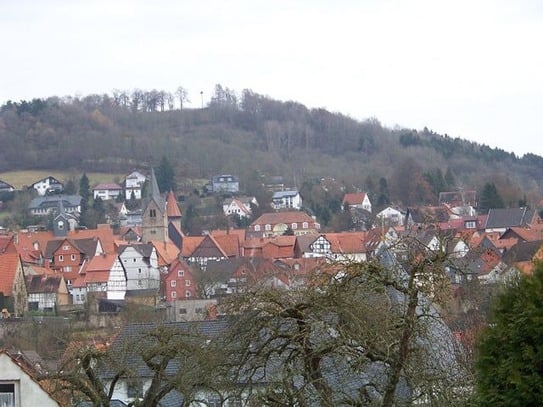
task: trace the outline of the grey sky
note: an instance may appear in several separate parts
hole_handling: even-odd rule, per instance
[[[0,103],[38,97],[110,93],[115,89],[161,89],[173,92],[179,85],[187,88],[193,106],[200,106],[200,90],[207,102],[217,82],[240,93],[245,87],[279,100],[293,100],[311,107],[321,107],[362,120],[373,116],[389,127],[399,126],[420,129],[425,126],[439,133],[472,140],[519,154],[530,152],[543,156],[543,124],[539,117],[543,109],[543,53],[540,48],[543,37],[543,2],[532,0],[503,1],[465,0],[446,1],[336,0],[332,1],[184,0],[146,1],[0,0]]]

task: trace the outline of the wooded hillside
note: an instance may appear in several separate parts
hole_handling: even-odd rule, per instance
[[[156,166],[164,155],[173,164],[178,182],[191,178],[209,178],[212,174],[229,173],[239,175],[242,185],[258,177],[282,176],[288,186],[301,187],[304,182],[313,182],[330,177],[344,185],[347,190],[377,190],[385,184],[390,191],[390,199],[407,204],[417,202],[430,203],[443,186],[443,179],[453,177],[455,188],[480,189],[487,183],[494,183],[508,205],[523,197],[534,203],[540,199],[543,182],[543,158],[532,154],[519,158],[512,153],[460,139],[434,133],[428,129],[392,129],[383,127],[376,118],[360,121],[321,109],[309,109],[299,103],[278,101],[245,89],[240,96],[230,89],[217,85],[210,103],[200,109],[182,109],[174,103],[173,95],[164,91],[116,91],[109,95],[39,99],[7,103],[0,108],[0,172],[27,169],[72,169],[80,171],[129,173],[132,169]],[[178,91],[180,100],[186,100],[187,94]],[[412,183],[419,178],[425,180],[422,184]]]

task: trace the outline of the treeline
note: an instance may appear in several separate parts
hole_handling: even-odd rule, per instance
[[[133,169],[155,166],[164,155],[173,163],[176,177],[183,184],[184,179],[207,178],[216,173],[233,173],[239,175],[243,184],[257,173],[262,177],[282,176],[286,185],[301,188],[306,180],[315,183],[329,176],[341,183],[345,190],[367,190],[379,196],[378,185],[387,184],[387,200],[406,203],[434,201],[443,186],[439,174],[454,176],[456,188],[481,189],[488,181],[496,185],[506,202],[515,202],[526,194],[529,201],[540,195],[543,182],[543,158],[530,154],[522,158],[498,149],[435,133],[430,130],[392,129],[383,126],[374,118],[361,121],[322,109],[310,109],[296,102],[275,100],[247,89],[240,93],[217,84],[209,101],[205,106],[201,94],[192,95],[182,86],[173,91],[135,89],[131,91],[114,90],[111,94],[59,97],[7,103],[0,107],[0,171],[23,169],[75,169],[81,171],[127,172]],[[194,104],[200,108],[186,108],[192,96]]]

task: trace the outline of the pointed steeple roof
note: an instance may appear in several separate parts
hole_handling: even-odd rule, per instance
[[[176,198],[175,195],[172,190],[170,190],[167,196],[166,200],[167,210],[167,214],[168,218],[180,218],[182,215]]]
[[[155,202],[158,207],[163,211],[167,210],[166,209],[166,202],[160,193],[154,170],[154,168],[151,168],[150,184],[149,193],[148,197],[144,206],[145,207],[151,200]]]

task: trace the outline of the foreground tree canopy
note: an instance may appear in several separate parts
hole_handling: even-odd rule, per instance
[[[450,289],[443,270],[448,258],[441,250],[430,251],[416,240],[406,239],[396,245],[394,251],[382,250],[378,260],[325,266],[297,289],[285,290],[274,288],[264,279],[260,285],[245,287],[244,293],[231,297],[224,306],[230,318],[211,321],[127,326],[109,349],[98,352],[92,349],[83,349],[64,365],[59,378],[64,388],[98,405],[107,406],[115,393],[116,384],[122,380],[143,381],[139,398],[133,405],[155,406],[158,401],[172,392],[180,394],[187,405],[206,405],[210,399],[233,400],[256,406],[326,406],[359,405],[392,406],[425,403],[442,406],[457,405],[466,397],[463,389],[469,387],[469,376],[458,361],[458,348],[451,332],[440,317],[438,310]]]
[[[480,340],[477,364],[477,406],[540,406],[543,402],[543,264],[539,263],[532,276],[524,276],[512,282],[498,298],[488,327]]]

